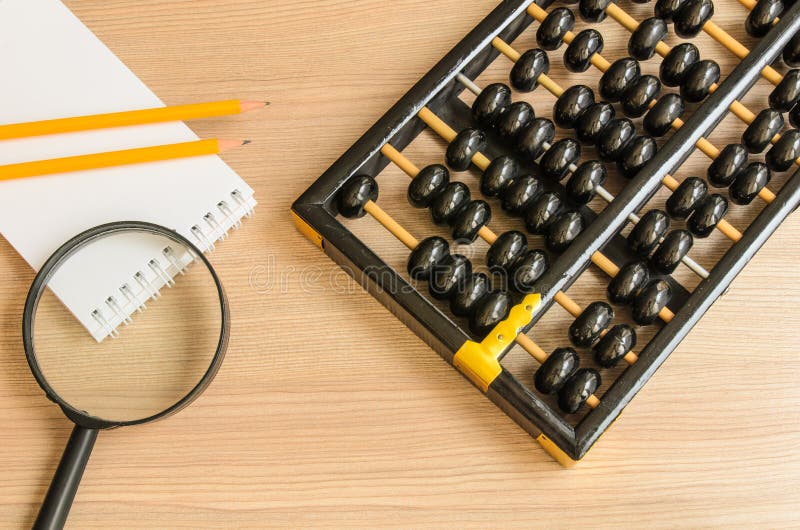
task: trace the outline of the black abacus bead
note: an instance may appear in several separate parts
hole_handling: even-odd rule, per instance
[[[428,207],[437,196],[442,192],[449,182],[449,172],[445,166],[439,164],[435,164],[424,167],[411,181],[408,188],[407,195],[408,200],[411,205],[418,208],[423,208]]]
[[[511,276],[511,288],[520,293],[527,293],[534,292],[536,282],[539,280],[549,267],[547,256],[543,251],[536,249],[531,249],[526,252],[514,265]]]
[[[483,173],[480,180],[480,190],[482,194],[488,197],[494,197],[500,194],[505,187],[519,175],[520,171],[519,164],[513,156],[503,155],[494,159],[489,165]]]
[[[512,230],[500,234],[492,245],[488,249],[486,258],[489,269],[494,272],[506,274],[510,274],[515,264],[524,254],[528,249],[526,236],[521,232]]]
[[[640,65],[637,61],[630,57],[626,57],[614,61],[601,77],[598,85],[600,96],[610,102],[616,102],[620,101],[632,83],[636,81],[641,75]]]
[[[549,179],[556,182],[562,180],[569,170],[569,166],[579,160],[581,151],[580,144],[575,140],[571,138],[562,138],[554,143],[542,156],[539,163],[540,168],[544,176]]]
[[[545,242],[547,248],[553,252],[560,253],[566,249],[583,230],[584,226],[583,220],[579,212],[575,211],[570,211],[558,215],[548,227]]]
[[[591,347],[609,325],[614,317],[614,311],[612,307],[604,302],[597,301],[588,305],[569,327],[568,333],[570,340],[576,347]]]
[[[491,282],[488,276],[482,273],[473,273],[465,282],[462,289],[453,295],[450,299],[450,308],[452,313],[457,316],[465,316],[469,315],[483,297],[487,295],[491,287]]]
[[[359,218],[365,215],[364,207],[367,202],[377,200],[379,188],[375,179],[368,175],[358,175],[353,177],[346,182],[338,193],[337,200],[339,213],[346,218]]]
[[[524,101],[518,101],[511,104],[507,109],[505,113],[499,117],[496,126],[499,135],[504,139],[510,142],[515,142],[521,133],[535,118],[535,113],[533,107],[528,103]]]
[[[437,236],[433,236],[422,240],[411,252],[407,264],[407,271],[412,278],[419,280],[427,280],[430,276],[431,270],[435,264],[449,254],[449,246],[446,240]]]
[[[569,9],[564,7],[560,7],[550,11],[537,30],[536,35],[537,43],[545,50],[552,51],[558,49],[562,44],[564,35],[573,29],[575,24],[575,18],[573,12]]]
[[[461,182],[453,181],[448,184],[436,198],[435,197],[430,206],[430,210],[433,221],[437,224],[442,225],[449,224],[456,216],[470,201],[471,196],[470,191],[467,185]]]
[[[614,161],[618,160],[625,148],[633,139],[636,135],[636,129],[632,121],[626,118],[618,118],[611,121],[598,140],[597,145],[598,153],[602,159]]]
[[[642,75],[635,81],[631,85],[621,99],[623,112],[628,116],[634,118],[642,116],[649,108],[650,102],[658,96],[661,90],[661,84],[657,77],[650,75]]]
[[[598,161],[594,160],[590,160],[579,165],[567,182],[566,187],[567,196],[574,202],[578,204],[586,204],[594,198],[597,186],[602,186],[606,179],[607,175],[605,167]]]
[[[499,118],[507,109],[512,102],[511,95],[511,90],[507,85],[500,83],[495,83],[486,86],[476,98],[472,106],[472,117],[476,124],[487,129],[493,128],[496,124]]]
[[[665,206],[668,213],[671,217],[679,219],[686,219],[706,197],[708,193],[708,187],[704,181],[697,177],[688,177],[680,184],[667,200]]]
[[[637,340],[635,330],[626,324],[617,324],[608,331],[597,343],[592,349],[593,355],[596,362],[601,366],[605,368],[610,368],[614,366],[629,352],[635,347]]]
[[[790,111],[788,115],[790,124],[796,128],[800,128],[800,101]]]
[[[785,64],[791,67],[800,67],[800,31],[791,38],[789,42],[784,48],[782,54],[782,58]]]
[[[694,241],[690,232],[683,229],[678,229],[672,231],[665,236],[664,240],[654,253],[650,260],[651,265],[655,271],[665,274],[669,274],[673,272],[692,247]]]
[[[429,292],[433,297],[441,300],[448,299],[455,295],[457,292],[462,291],[467,280],[472,275],[472,265],[467,257],[457,254],[449,254],[441,259],[432,267],[429,279]]]
[[[687,0],[684,4],[672,18],[674,25],[675,33],[682,38],[691,38],[697,35],[701,30],[703,26],[714,15],[714,6],[712,0]]]
[[[521,92],[529,92],[535,89],[538,84],[539,75],[548,73],[550,66],[549,59],[546,52],[541,49],[530,49],[523,53],[513,66],[510,73],[510,84],[517,90]]]
[[[634,298],[632,309],[632,318],[637,324],[644,325],[652,324],[658,317],[661,310],[667,306],[672,296],[672,290],[668,282],[664,280],[655,280],[642,290],[639,295]]]
[[[748,34],[754,37],[759,38],[765,36],[771,28],[774,20],[781,15],[785,7],[783,0],[759,0],[747,16],[745,23],[745,28]]]
[[[792,69],[785,74],[781,82],[774,88],[769,97],[769,106],[773,109],[779,112],[788,112],[795,106],[800,99],[800,69]]]
[[[782,134],[781,138],[767,152],[765,156],[765,160],[770,169],[774,171],[784,171],[790,168],[797,158],[800,157],[800,130],[794,129],[790,129]]]
[[[619,305],[629,305],[633,300],[642,290],[648,282],[650,278],[650,272],[645,261],[635,261],[628,263],[622,267],[618,273],[609,283],[607,290],[607,297],[611,303]]]
[[[553,112],[553,119],[556,125],[562,128],[569,129],[573,128],[575,122],[580,114],[588,107],[595,102],[594,93],[588,86],[582,85],[573,85],[565,90],[557,99],[554,105]]]
[[[747,148],[750,153],[760,153],[769,145],[772,138],[783,128],[784,122],[784,118],[780,112],[770,108],[762,110],[748,126],[742,135],[742,144]]]
[[[651,109],[647,113],[643,121],[644,129],[650,134],[657,137],[664,136],[672,127],[672,123],[681,116],[685,108],[683,100],[678,94],[669,93],[661,97]]]
[[[611,0],[579,0],[579,13],[582,19],[589,22],[599,22],[605,19],[606,15],[605,10],[611,2]]]
[[[516,179],[507,186],[501,194],[502,198],[501,206],[506,211],[512,215],[517,216],[521,215],[525,210],[542,192],[542,184],[539,179],[531,175],[526,175]]]
[[[479,200],[473,200],[460,210],[451,222],[452,224],[452,233],[454,241],[467,242],[471,242],[475,241],[479,230],[490,222],[491,218],[491,208],[485,201]]]
[[[601,383],[601,376],[597,371],[589,368],[582,368],[577,371],[564,385],[559,391],[558,398],[558,404],[560,409],[566,413],[576,413],[585,402],[597,389]]]
[[[485,133],[478,129],[468,128],[459,132],[455,138],[449,144],[446,151],[446,161],[448,166],[457,171],[463,171],[469,168],[474,155],[485,147],[486,139]]]
[[[533,120],[519,135],[517,142],[517,149],[522,155],[527,157],[531,160],[535,160],[545,152],[545,144],[551,144],[555,136],[555,126],[551,120],[539,117]]]
[[[534,386],[540,392],[547,395],[557,392],[578,369],[579,365],[579,357],[576,351],[571,348],[558,348],[553,351],[536,371],[534,379]]]
[[[476,335],[482,337],[491,332],[493,328],[507,317],[512,306],[513,302],[509,294],[503,291],[493,291],[482,298],[476,303],[470,315],[469,322],[470,330]]]
[[[614,117],[615,113],[613,106],[609,103],[605,102],[597,102],[586,109],[579,115],[575,123],[576,137],[582,142],[589,144],[594,144]]]
[[[709,93],[710,87],[719,81],[720,77],[720,67],[714,60],[702,60],[690,67],[680,87],[680,94],[687,102],[696,103],[702,101]]]
[[[671,87],[679,86],[683,82],[689,69],[700,60],[700,55],[699,51],[695,45],[691,43],[681,43],[672,48],[666,55],[661,63],[659,71],[659,76],[664,85]]]
[[[633,226],[627,238],[628,243],[632,251],[638,255],[646,258],[658,244],[669,228],[670,224],[670,220],[667,214],[661,210],[653,209],[641,216],[640,221]]]
[[[722,149],[717,157],[709,166],[707,172],[707,177],[710,184],[715,187],[722,188],[730,185],[748,161],[748,152],[744,146],[740,144],[729,144]]]
[[[657,145],[655,140],[651,136],[643,135],[635,138],[628,144],[621,154],[617,161],[617,165],[625,177],[632,178],[657,154]]]
[[[684,5],[687,0],[657,0],[654,10],[654,15],[668,22],[672,22],[675,15]]]
[[[687,221],[687,226],[691,232],[695,237],[704,238],[709,236],[718,223],[724,216],[728,209],[728,202],[724,197],[718,194],[711,194],[705,198],[703,202],[699,205]]]
[[[628,44],[628,53],[634,58],[638,60],[648,60],[654,55],[656,46],[665,38],[668,32],[668,28],[666,23],[663,19],[656,17],[652,17],[644,20],[640,23],[630,36]]]
[[[760,162],[753,162],[740,172],[729,189],[729,197],[735,204],[744,205],[750,204],[757,197],[759,192],[768,184],[771,178],[771,173],[767,165]]]
[[[546,192],[539,196],[528,208],[525,213],[525,222],[527,230],[534,234],[543,234],[563,207],[563,203],[560,197],[556,193],[550,192]]]

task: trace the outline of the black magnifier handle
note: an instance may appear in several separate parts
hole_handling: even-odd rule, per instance
[[[64,526],[99,431],[76,425],[73,429],[55,474],[51,482],[46,496],[33,526],[34,530],[62,529]]]

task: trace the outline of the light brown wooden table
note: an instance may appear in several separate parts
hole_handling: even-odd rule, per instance
[[[266,112],[191,124],[201,136],[248,137],[255,142],[225,158],[257,190],[258,212],[213,258],[228,289],[233,311],[232,339],[226,361],[215,383],[194,405],[168,421],[101,434],[70,517],[71,528],[218,528],[275,526],[402,527],[748,526],[797,527],[800,522],[800,360],[797,350],[800,292],[800,217],[792,216],[576,469],[563,470],[536,443],[368,295],[347,281],[338,290],[308,281],[310,270],[333,275],[334,265],[293,229],[288,212],[291,202],[376,119],[496,4],[491,1],[359,1],[69,0],[68,5],[165,101],[172,104],[229,97],[267,98],[274,103]],[[0,363],[0,527],[30,526],[71,428],[58,409],[45,399],[29,373],[19,340],[22,304],[33,273],[4,240],[0,244]],[[720,25],[743,37],[744,9],[730,0],[718,9]],[[622,54],[628,36],[611,23],[605,40],[609,58]],[[441,160],[442,145],[431,138],[417,149],[419,164]],[[704,49],[729,71],[734,60],[714,44]],[[400,208],[400,219],[420,218],[417,235],[428,221],[419,213]],[[549,96],[537,95],[544,109],[553,104]],[[403,182],[385,193],[401,197]],[[630,8],[642,18],[651,5]],[[532,30],[519,43],[534,46]],[[559,51],[551,60],[562,71]]]

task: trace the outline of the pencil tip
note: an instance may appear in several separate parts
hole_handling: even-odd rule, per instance
[[[244,140],[242,143],[242,145],[246,145],[251,143],[251,140]]]
[[[269,106],[270,104],[269,100],[268,102],[267,100],[264,104],[264,106]]]

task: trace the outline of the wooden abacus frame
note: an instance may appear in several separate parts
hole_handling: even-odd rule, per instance
[[[491,41],[497,37],[510,43],[535,20],[527,13],[531,0],[506,0],[484,19],[385,114],[293,204],[292,210],[298,228],[385,306],[451,364],[464,345],[475,340],[450,314],[445,314],[356,237],[337,218],[335,196],[348,179],[360,173],[377,175],[391,162],[381,151],[388,144],[401,151],[427,127],[418,114],[426,108],[457,130],[470,126],[470,108],[457,97],[465,88],[456,78],[460,74],[474,80],[500,54]],[[639,353],[639,359],[625,370],[602,396],[602,400],[574,428],[539,397],[498,364],[514,340],[496,341],[491,352],[499,372],[485,388],[477,377],[460,368],[487,396],[543,445],[559,461],[565,465],[582,458],[602,434],[782,222],[800,203],[800,170],[796,171],[742,234],[693,292],[689,292],[669,276],[664,276],[675,292],[668,308],[675,314]],[[748,91],[800,27],[800,2],[784,13],[773,28],[681,126],[652,159],[599,215],[586,207],[579,210],[589,225],[538,281],[542,302],[515,322],[515,330],[525,334],[549,309],[559,292],[566,291],[591,262],[592,256],[600,250],[617,268],[634,258],[619,233],[631,215],[640,210],[657,192],[665,176],[676,170],[691,155],[696,143],[711,132],[726,115],[730,107]],[[490,139],[484,152],[492,157],[508,153],[507,147]],[[535,3],[545,9],[552,0],[539,0]],[[534,163],[526,163],[528,171],[537,171]]]

